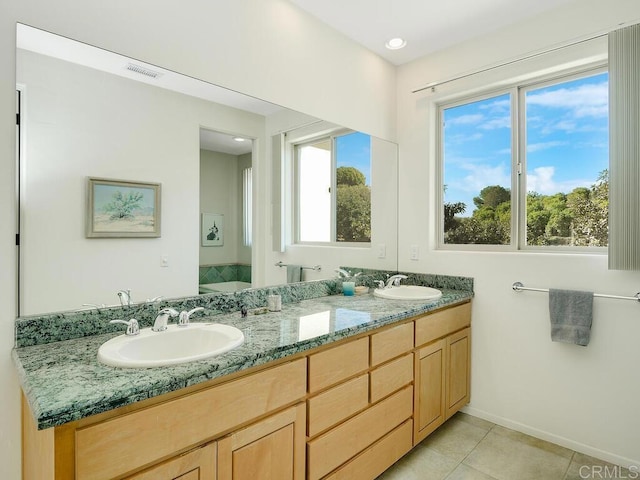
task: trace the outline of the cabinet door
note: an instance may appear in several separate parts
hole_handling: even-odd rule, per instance
[[[447,338],[447,364],[446,413],[446,418],[448,418],[469,402],[470,398],[470,345],[471,341],[470,336],[471,329],[467,328],[448,337]]]
[[[446,371],[446,339],[442,339],[416,351],[415,369],[414,430],[414,443],[418,443],[444,422],[445,418],[445,391],[446,385],[445,381]]]
[[[204,446],[186,453],[161,464],[127,478],[127,480],[215,480],[216,468],[216,444],[213,442]]]
[[[305,468],[305,407],[303,403],[271,416],[221,439],[218,443],[218,480],[303,480]]]

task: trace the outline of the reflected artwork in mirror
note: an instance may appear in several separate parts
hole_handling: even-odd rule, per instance
[[[16,83],[21,109],[19,170],[20,202],[19,312],[21,316],[81,309],[84,304],[120,306],[117,291],[129,291],[131,303],[196,295],[219,290],[201,286],[228,281],[222,291],[286,283],[286,272],[275,263],[323,264],[323,271],[309,271],[306,280],[329,278],[335,268],[344,264],[392,270],[397,267],[397,145],[372,137],[372,145],[381,153],[371,169],[371,244],[354,246],[308,246],[296,244],[291,232],[293,211],[291,158],[286,149],[275,148],[274,139],[311,135],[323,128],[338,129],[343,127],[162,68],[21,24],[17,26]],[[161,184],[161,236],[156,238],[87,238],[87,178],[127,179],[132,182]],[[224,245],[213,247],[201,246],[201,220],[203,212],[225,215]],[[242,150],[228,150],[224,143],[243,144]]]

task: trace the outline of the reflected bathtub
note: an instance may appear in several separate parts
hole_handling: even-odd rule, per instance
[[[227,281],[229,282],[224,282],[204,284],[199,284],[199,293],[201,294],[223,292],[233,292],[249,288],[251,288],[251,283],[239,281]]]

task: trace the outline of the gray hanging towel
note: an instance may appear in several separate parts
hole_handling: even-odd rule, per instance
[[[287,265],[287,283],[293,283],[302,281],[302,265]]]
[[[593,292],[578,291],[555,289],[549,289],[549,307],[551,327],[551,337],[552,341],[576,344],[576,345],[587,346],[590,340],[591,327],[592,323],[593,297]]]

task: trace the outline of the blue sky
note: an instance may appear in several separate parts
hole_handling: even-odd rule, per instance
[[[526,112],[527,190],[546,195],[560,192],[567,193],[579,186],[589,187],[596,181],[599,173],[608,167],[608,95],[607,72],[602,74],[526,91]],[[444,145],[445,164],[444,183],[447,187],[444,202],[463,202],[468,206],[464,216],[471,214],[474,208],[472,200],[484,186],[494,185],[511,186],[511,138],[510,95],[504,94],[473,103],[446,109],[444,113],[445,128]]]
[[[371,143],[369,135],[359,132],[353,133],[337,137],[337,167],[346,166],[353,166],[362,172],[366,176],[366,185],[371,185]]]

